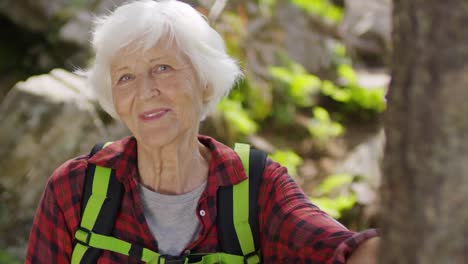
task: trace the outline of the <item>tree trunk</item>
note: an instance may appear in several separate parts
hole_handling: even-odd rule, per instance
[[[468,263],[468,0],[394,0],[393,21],[393,53],[392,78],[388,98],[388,109],[386,113],[386,122],[387,144],[384,165],[384,176],[382,186],[382,205],[381,220],[383,236],[379,263]]]

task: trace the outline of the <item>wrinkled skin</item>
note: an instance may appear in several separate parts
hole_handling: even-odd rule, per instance
[[[197,187],[206,179],[208,172],[209,151],[197,139],[200,117],[204,101],[209,95],[209,89],[202,86],[197,74],[188,57],[179,50],[176,45],[163,39],[148,50],[144,50],[133,44],[118,51],[111,61],[111,76],[113,101],[117,113],[138,141],[138,166],[141,184],[155,191],[171,194],[185,193]]]

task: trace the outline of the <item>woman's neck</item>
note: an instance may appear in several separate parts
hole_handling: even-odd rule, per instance
[[[148,147],[143,144],[137,144],[138,158],[138,166],[141,184],[150,189],[157,192],[167,194],[180,194],[188,192],[194,189],[206,180],[208,174],[210,154],[209,150],[202,144],[198,141],[197,136],[178,140],[173,143],[160,147]]]

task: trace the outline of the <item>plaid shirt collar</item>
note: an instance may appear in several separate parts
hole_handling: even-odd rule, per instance
[[[208,182],[216,182],[219,187],[233,185],[247,179],[241,160],[234,150],[208,136],[199,135],[197,139],[211,150],[211,156]],[[89,163],[108,168],[115,169],[117,179],[122,182],[128,181],[131,177],[138,178],[137,159],[137,141],[132,135],[121,140],[113,142],[112,144],[94,154],[88,161]],[[127,166],[130,164],[135,164],[135,166]]]

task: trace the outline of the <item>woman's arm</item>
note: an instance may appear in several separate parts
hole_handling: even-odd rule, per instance
[[[26,259],[24,263],[69,263],[70,259],[72,244],[72,240],[71,235],[67,229],[64,216],[57,204],[51,187],[49,182],[41,199],[35,216],[30,234]]]
[[[345,264],[350,255],[365,242],[370,238],[376,236],[375,230],[358,233],[352,232],[310,202],[310,200],[291,178],[287,173],[286,169],[277,163],[268,160],[265,170],[259,198],[259,220],[262,256],[265,263],[338,263]]]
[[[49,178],[36,212],[29,238],[27,253],[25,263],[69,263],[72,251],[74,232],[79,223],[80,206],[84,177],[87,163],[83,158],[78,158],[73,160],[69,160],[54,171],[53,175]]]

